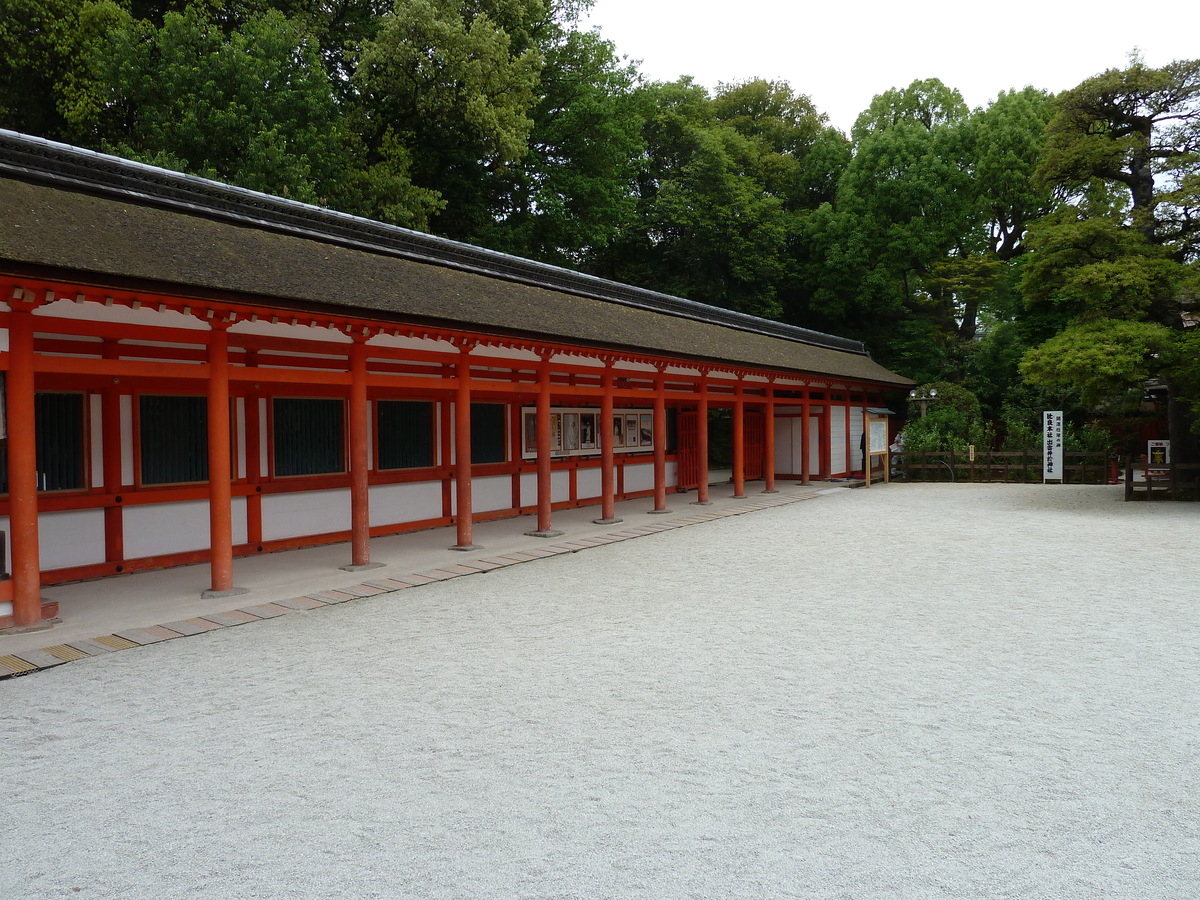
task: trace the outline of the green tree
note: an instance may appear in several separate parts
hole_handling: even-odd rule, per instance
[[[645,94],[637,90],[637,70],[618,59],[613,45],[592,32],[562,29],[545,50],[545,62],[538,85],[538,100],[531,112],[532,127],[527,154],[488,181],[495,195],[490,218],[473,238],[492,248],[561,265],[585,268],[600,249],[606,247],[635,212],[636,181],[644,150],[643,127],[648,113]]]
[[[1105,72],[1062,94],[1050,126],[1038,177],[1068,204],[1032,227],[1029,242],[1035,252],[1024,272],[1023,289],[1031,309],[1062,330],[1028,353],[1023,368],[1032,383],[1047,387],[1070,388],[1085,402],[1103,409],[1138,400],[1147,378],[1164,378],[1171,392],[1170,415],[1171,439],[1184,447],[1187,423],[1177,400],[1197,399],[1186,390],[1197,362],[1178,350],[1190,341],[1190,328],[1200,307],[1196,271],[1200,244],[1200,61],[1182,61],[1152,70],[1136,60],[1126,69]]]
[[[542,0],[487,0],[466,4],[448,0],[398,0],[373,37],[363,44],[354,78],[361,102],[360,129],[376,160],[388,145],[406,148],[415,185],[437,194],[445,204],[432,225],[435,232],[466,240],[486,227],[491,211],[483,184],[524,157],[533,126],[532,114],[544,58],[534,39],[536,31],[547,23],[550,12]]]

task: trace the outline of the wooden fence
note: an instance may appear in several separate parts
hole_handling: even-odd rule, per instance
[[[906,451],[893,459],[894,479],[918,482],[952,482],[975,483],[995,482],[1018,483],[1041,483],[1043,461],[1041,452],[976,451],[972,461],[970,453],[950,451]],[[1064,483],[1077,484],[1106,484],[1114,481],[1115,463],[1111,456],[1103,452],[1063,452],[1065,474]]]
[[[1148,470],[1143,463],[1135,465],[1131,459],[1125,465],[1125,500],[1143,499],[1200,500],[1200,463],[1174,463]]]

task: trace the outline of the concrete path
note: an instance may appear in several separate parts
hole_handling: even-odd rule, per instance
[[[0,896],[7,898],[812,898],[1175,898],[1200,896],[1200,504],[1123,504],[1117,487],[898,485],[850,491],[587,550],[105,656],[0,683]]]

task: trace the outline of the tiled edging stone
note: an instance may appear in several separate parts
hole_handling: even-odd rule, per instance
[[[767,495],[720,510],[712,510],[637,527],[628,527],[600,535],[569,540],[546,546],[534,546],[504,554],[351,585],[300,596],[104,635],[0,656],[0,680],[28,674],[67,663],[182,637],[200,634],[378,595],[529,562],[743,514],[811,499],[819,495],[816,489],[799,494]]]

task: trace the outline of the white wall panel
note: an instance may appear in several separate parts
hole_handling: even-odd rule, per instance
[[[650,490],[654,489],[654,471],[653,462],[643,464],[629,465],[624,466],[624,489],[626,493]]]
[[[566,470],[561,470],[552,472],[551,483],[551,492],[552,502],[567,502],[571,500],[570,491],[570,472]]]
[[[135,485],[133,447],[133,398],[129,395],[121,395],[120,400],[120,418],[122,473],[121,481],[123,486]]]
[[[474,478],[472,484],[472,500],[473,512],[478,513],[512,508],[512,485],[511,476],[504,475],[481,478]]]
[[[350,508],[350,493],[348,489],[337,489],[283,494],[264,495],[262,501],[263,539],[267,541],[349,530],[351,525]]]
[[[99,393],[88,395],[89,407],[90,474],[90,480],[92,488],[103,488],[103,468],[102,415],[102,398]]]
[[[104,533],[104,513],[102,509],[76,510],[38,514],[40,565],[43,570],[67,568],[104,562],[106,555]]]
[[[775,474],[790,474],[798,471],[794,466],[794,449],[793,436],[798,420],[790,417],[777,417],[774,422],[775,460]]]
[[[598,468],[578,469],[577,480],[577,498],[583,500],[600,497],[602,483],[602,469]]]
[[[380,526],[438,518],[442,515],[441,485],[440,481],[373,486],[370,490],[370,526]]]
[[[524,507],[537,505],[537,476],[536,472],[529,472],[520,474],[520,505]]]
[[[832,436],[831,469],[832,473],[841,473],[847,471],[847,462],[845,440],[846,407],[841,406],[831,408],[830,412],[831,432]]]
[[[197,501],[131,506],[125,507],[123,515],[125,556],[130,559],[206,549],[210,546],[209,515],[208,501]],[[245,498],[236,497],[231,504],[233,541],[235,545],[246,543],[246,511]]]

